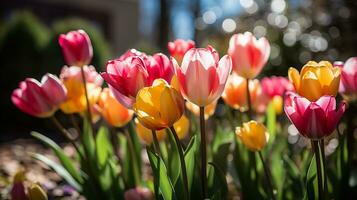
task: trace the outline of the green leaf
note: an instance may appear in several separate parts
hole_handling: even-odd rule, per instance
[[[155,187],[155,191],[162,195],[163,200],[170,200],[175,199],[175,191],[167,173],[167,169],[165,165],[163,160],[151,150],[147,147],[147,151],[151,166],[152,169],[154,174]],[[154,195],[158,195],[157,193]]]
[[[141,175],[139,174],[141,173],[140,169],[140,163],[137,163],[137,159],[135,158],[136,154],[136,153],[131,151],[130,144],[128,139],[125,135],[119,134],[118,135],[119,141],[121,149],[120,149],[124,156],[126,154],[125,161],[123,161],[123,175],[124,181],[126,184],[126,188],[130,188],[135,187],[135,186],[140,184],[141,180],[140,179]]]
[[[268,131],[271,136],[275,136],[276,128],[276,115],[273,102],[271,101],[268,106],[266,113],[267,121],[267,127]]]
[[[220,127],[218,127],[218,129],[216,133],[212,142],[212,151],[213,161],[225,174],[227,171],[227,163],[228,165],[227,157],[229,154],[230,147],[232,143],[233,140],[234,142],[234,135],[229,131],[230,132],[225,131]]]
[[[318,199],[318,182],[317,175],[316,162],[315,155],[314,155],[311,160],[307,174],[306,184],[307,190],[307,195],[308,199],[312,200],[313,199]]]
[[[223,171],[214,163],[211,162],[207,164],[209,164],[208,171],[208,186],[209,196],[211,196],[213,200],[214,199],[226,199],[226,195],[228,192],[228,186],[227,184],[225,175]]]
[[[308,168],[306,183],[307,191],[307,195],[308,199],[319,199],[318,192],[318,177],[316,165],[316,155],[314,155],[310,163],[309,170]],[[322,188],[324,185],[324,172],[322,168]],[[321,160],[321,169],[323,165],[322,161]]]
[[[37,132],[31,132],[31,135],[42,142],[47,146],[52,149],[59,160],[63,166],[68,172],[77,182],[82,183],[83,183],[83,179],[79,172],[79,170],[74,167],[73,162],[63,151],[56,143],[49,138]]]
[[[179,178],[181,173],[180,160],[178,150],[173,136],[171,133],[167,132],[169,139],[170,148],[168,152],[168,157],[169,175],[171,179],[173,184],[176,186],[176,184]]]
[[[138,164],[138,168],[141,169],[142,165],[141,152],[142,146],[139,139],[135,129],[134,120],[131,120],[129,123],[129,129],[128,127],[129,134],[134,146],[135,154],[135,158],[137,159],[136,163]]]
[[[196,134],[195,137],[194,135],[189,143],[189,144],[184,153],[185,160],[187,172],[188,184],[189,190],[192,191],[193,178],[195,173],[196,164],[195,159],[195,155],[196,155],[199,148],[199,143],[196,137],[197,137]]]
[[[98,132],[97,136],[96,137],[96,148],[97,158],[100,166],[103,167],[106,163],[110,156],[113,156],[113,149],[108,137],[109,137],[108,129],[105,127],[101,127]]]
[[[73,187],[78,191],[80,192],[82,190],[81,186],[68,172],[64,167],[48,158],[40,154],[35,154],[37,153],[30,155],[34,158],[42,162],[48,166],[52,169],[69,184]]]
[[[83,124],[83,129],[82,138],[83,144],[82,144],[87,156],[89,156],[89,158],[93,163],[96,159],[95,158],[95,143],[93,133],[92,131],[90,122],[85,118],[84,117]]]

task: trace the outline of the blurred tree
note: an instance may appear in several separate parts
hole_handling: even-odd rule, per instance
[[[94,55],[92,63],[100,71],[104,67],[107,60],[110,56],[110,48],[102,33],[95,28],[92,24],[84,20],[71,18],[55,22],[53,26],[53,30],[49,29],[44,25],[32,14],[26,11],[15,11],[12,16],[11,19],[0,28],[0,57],[2,69],[2,73],[0,73],[0,83],[2,86],[0,106],[2,107],[0,118],[3,125],[3,131],[22,132],[28,132],[35,129],[43,128],[43,120],[27,116],[16,108],[11,101],[11,94],[14,89],[18,87],[19,82],[23,80],[27,77],[31,77],[39,79],[47,72],[58,74],[64,63],[61,51],[58,42],[58,35],[74,29],[82,29],[86,31],[91,39],[93,47],[93,51]]]
[[[0,40],[0,56],[2,72],[0,74],[0,81],[2,86],[1,99],[1,121],[4,129],[11,127],[16,123],[16,128],[24,127],[31,128],[29,117],[26,116],[15,108],[11,101],[11,94],[13,90],[18,87],[19,81],[23,80],[26,77],[40,78],[45,71],[44,67],[41,64],[41,54],[42,48],[46,45],[48,38],[49,30],[40,23],[38,19],[28,12],[21,11],[14,14],[8,23],[5,25],[2,36]]]
[[[169,1],[165,0],[160,0],[160,14],[159,27],[159,31],[158,38],[159,36],[158,42],[159,40],[159,46],[163,52],[165,52],[167,51],[167,47],[169,31],[169,14],[170,8]]]

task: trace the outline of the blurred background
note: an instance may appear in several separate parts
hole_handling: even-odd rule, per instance
[[[230,36],[238,32],[250,31],[258,37],[267,36],[272,48],[269,61],[261,76],[272,75],[287,75],[287,68],[293,66],[299,68],[309,60],[345,60],[349,57],[356,56],[357,38],[357,1],[352,0],[174,0],[20,0],[2,0],[0,10],[0,65],[1,105],[0,118],[2,127],[0,135],[0,143],[20,137],[29,137],[28,133],[32,130],[52,129],[50,125],[45,120],[33,118],[22,113],[12,105],[10,98],[12,91],[17,87],[19,82],[27,77],[33,77],[38,79],[46,72],[58,74],[64,63],[57,40],[59,34],[74,29],[84,29],[90,36],[94,49],[94,56],[92,64],[101,72],[107,60],[118,57],[128,49],[133,48],[149,53],[162,52],[167,52],[167,42],[178,38],[195,40],[197,46],[205,46],[210,43],[222,54],[226,53]]]

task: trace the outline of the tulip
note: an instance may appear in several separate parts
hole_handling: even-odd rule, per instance
[[[204,107],[204,116],[205,120],[207,120],[214,114],[216,109],[217,101],[215,101]],[[200,107],[188,101],[186,103],[186,108],[190,111],[196,116],[199,117],[200,113]]]
[[[287,78],[283,77],[275,76],[271,76],[273,77],[266,77],[261,80],[261,84],[263,92],[271,98],[275,97],[276,96],[283,96],[285,92],[289,91],[293,91],[294,89],[293,85],[291,84]]]
[[[171,56],[175,58],[177,62],[181,63],[184,56],[187,51],[195,47],[195,42],[191,40],[187,40],[187,41],[180,39],[176,39],[175,41],[171,42],[168,43],[168,49]]]
[[[92,59],[93,55],[93,50],[91,42],[89,37],[85,31],[81,30],[76,30],[78,31],[71,31],[66,34],[61,34],[59,37],[59,44],[62,50],[62,51],[66,64],[72,66],[80,66],[88,65]]]
[[[41,78],[41,82],[31,78],[26,79],[19,84],[19,88],[14,90],[11,97],[13,103],[17,107],[22,111],[30,115],[43,118],[52,116],[57,109],[60,103],[66,99],[67,91],[66,89],[59,79],[55,75],[47,74]]]
[[[262,155],[261,151],[265,146],[267,143],[269,139],[269,134],[266,129],[266,128],[262,123],[252,120],[250,121],[245,123],[244,122],[242,127],[237,127],[236,130],[236,135],[241,141],[250,151],[257,152],[261,161],[263,167],[267,185],[267,193],[269,193],[270,198],[268,199],[275,199],[274,189],[271,178],[270,178],[269,174],[271,174],[269,168],[266,164]],[[255,165],[255,155],[253,154],[249,154],[250,158],[253,162],[253,165]]]
[[[236,130],[236,135],[249,150],[254,151],[258,151],[262,150],[265,146],[269,139],[269,135],[264,125],[263,124],[252,120],[252,121],[246,122],[245,124],[244,122],[242,127],[237,127]]]
[[[342,101],[336,110],[336,101],[335,97],[326,95],[321,97],[316,101],[310,101],[306,98],[298,95],[295,93],[290,92],[286,94],[284,104],[284,108],[285,112],[289,119],[295,126],[297,128],[301,135],[310,139],[322,139],[328,136],[332,133],[343,114],[346,108],[346,103]]]
[[[235,74],[232,74],[228,79],[225,89],[223,93],[222,97],[226,104],[235,109],[240,109],[238,110],[244,111],[248,110],[247,96],[247,92],[246,87],[247,83],[246,79]],[[258,80],[251,80],[249,82],[250,94],[250,98],[253,103],[253,109],[254,108],[258,108],[254,105],[256,105],[262,100],[257,98],[258,96],[261,92],[261,88],[260,84]]]
[[[266,63],[269,57],[270,53],[270,45],[268,41],[265,37],[258,39],[253,35],[249,32],[245,32],[244,34],[236,34],[231,37],[229,42],[228,55],[230,55],[232,59],[233,67],[233,71],[239,75],[247,79],[252,79],[256,77],[261,71],[263,67]]]
[[[317,101],[321,96],[327,95],[336,96],[339,87],[340,81],[340,67],[333,67],[331,63],[327,61],[322,61],[318,63],[310,61],[306,64],[305,64],[300,73],[294,68],[290,68],[288,73],[290,81],[293,83],[296,92],[300,95],[306,98],[311,101]]]
[[[32,184],[28,189],[29,200],[47,200],[48,198],[46,192],[37,184]]]
[[[60,104],[60,108],[63,112],[67,114],[74,113],[84,113],[87,107],[86,100],[85,92],[82,78],[81,73],[81,68],[76,66],[72,66],[70,67],[64,66],[61,71],[60,77],[67,90],[67,100]],[[103,81],[99,74],[95,70],[93,66],[84,66],[83,69],[85,77],[89,103],[91,110],[95,109],[94,106],[98,100],[101,90],[101,86]]]
[[[206,106],[218,99],[221,95],[224,89],[228,76],[231,71],[231,60],[229,56],[225,55],[220,60],[217,52],[213,48],[209,47],[210,48],[191,48],[185,55],[181,66],[180,68],[175,60],[176,59],[172,59],[174,65],[176,69],[176,73],[180,87],[181,93],[187,100],[201,107]]]
[[[10,192],[11,198],[11,200],[27,200],[28,198],[26,194],[24,185],[23,183],[25,179],[25,172],[22,170],[21,170],[17,172],[16,173],[13,180],[13,184],[12,188]]]
[[[132,118],[133,114],[133,111],[128,109],[118,102],[115,98],[111,92],[109,88],[104,88],[99,98],[98,105],[100,109],[100,111],[103,117],[111,126],[118,127],[122,127],[126,125]]]
[[[152,84],[156,79],[161,78],[165,80],[169,83],[170,83],[172,78],[174,74],[174,68],[169,58],[163,54],[161,53],[156,53],[158,54],[154,54],[152,57],[148,57],[149,61],[150,59],[150,64],[148,65],[147,66],[148,73],[149,75],[148,79],[149,85],[153,85]]]
[[[187,135],[189,131],[189,129],[190,123],[188,118],[184,115],[182,115],[182,117],[176,122],[175,122],[173,126],[176,131],[177,135],[180,140],[184,139]]]
[[[126,191],[125,191],[124,195],[124,199],[127,200],[151,200],[153,199],[153,195],[151,191],[147,188],[141,187],[137,187],[135,188],[130,189]]]
[[[127,57],[125,60],[116,59],[118,60],[111,60],[107,62],[106,67],[106,72],[100,73],[104,79],[109,85],[109,87],[113,93],[116,99],[126,107],[131,108],[135,101],[138,91],[142,88],[149,85],[148,80],[149,75],[146,66],[141,58],[137,56]]]
[[[339,90],[342,95],[348,100],[352,100],[357,99],[357,57],[353,57],[348,59],[341,69],[341,77],[340,88]]]
[[[124,60],[130,57],[131,57],[135,56],[140,57],[144,60],[146,60],[147,56],[144,52],[139,51],[135,49],[130,49],[128,50],[123,54],[119,57],[119,60]]]
[[[159,130],[170,127],[177,121],[181,118],[184,110],[184,101],[182,97],[179,92],[169,85],[165,80],[161,79],[156,79],[151,87],[145,87],[139,91],[136,98],[136,102],[133,107],[139,121],[147,128],[151,130]]]
[[[261,80],[262,92],[264,96],[265,97],[261,97],[258,99],[262,99],[266,98],[266,103],[272,102],[275,110],[275,113],[280,114],[282,113],[283,107],[283,96],[285,92],[294,90],[293,86],[288,79],[284,77],[273,76],[271,77],[266,77]],[[258,100],[261,101],[263,100]]]
[[[148,145],[150,145],[153,141],[153,139],[152,130],[149,129],[144,126],[139,122],[137,118],[133,121],[135,121],[136,128],[136,132],[140,140],[144,143]],[[163,130],[156,131],[156,134],[158,141],[163,141],[166,137],[166,131],[165,129],[161,129]]]

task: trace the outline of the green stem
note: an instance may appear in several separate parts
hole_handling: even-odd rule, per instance
[[[201,141],[201,146],[200,144],[201,150],[201,179],[202,189],[203,199],[208,198],[207,187],[207,164],[206,145],[206,138],[205,125],[204,110],[204,106],[201,106],[200,109],[200,123]]]
[[[246,80],[246,90],[247,98],[248,110],[248,114],[249,120],[252,120],[253,115],[252,112],[252,106],[250,94],[249,83],[250,81],[248,77]]]
[[[86,80],[85,73],[83,67],[81,67],[81,75],[84,89],[85,93],[86,104],[87,114],[88,115],[86,115],[89,122],[91,126],[92,132],[94,135],[94,126],[92,122],[92,114],[90,109],[90,105],[88,95],[89,97],[86,85]]]
[[[163,159],[160,146],[159,143],[156,132],[155,130],[152,130],[153,144],[155,151],[160,157],[161,158]]]
[[[256,185],[258,188],[258,183],[259,185],[258,181],[257,176],[258,178],[258,173],[256,161],[256,154],[254,152],[250,151],[248,152],[249,154],[249,165],[252,166],[253,166],[254,172],[253,170],[254,174],[253,173],[254,177],[251,178],[253,178]]]
[[[319,141],[317,140],[311,140],[311,143],[314,150],[315,157],[317,173],[318,183],[318,192],[319,200],[324,200],[324,196],[323,185],[322,180],[323,182],[322,175],[321,157],[321,156],[319,148]]]
[[[319,145],[321,153],[322,161],[323,167],[322,165],[323,169],[323,176],[324,176],[323,178],[324,182],[323,186],[324,194],[328,191],[327,185],[326,166],[325,156],[324,141],[322,138],[320,141],[319,139]]]
[[[266,180],[270,196],[271,196],[271,199],[275,200],[274,189],[272,183],[272,182],[270,174],[270,170],[269,170],[267,165],[266,164],[262,155],[261,151],[258,151],[259,156],[263,166],[265,175],[266,176]]]
[[[134,144],[132,139],[127,129],[125,129],[124,132],[126,136],[128,144],[128,145],[132,159],[132,164],[134,167],[133,172],[134,170],[134,176],[135,184],[136,186],[140,184],[141,181],[140,178],[138,166],[137,159],[134,147]]]
[[[186,165],[184,155],[184,151],[179,139],[175,130],[173,126],[170,127],[171,132],[174,137],[175,141],[179,154],[180,161],[182,174],[182,177],[184,185],[185,193],[184,191],[184,196],[186,200],[189,200],[189,196],[188,181],[186,169]]]

